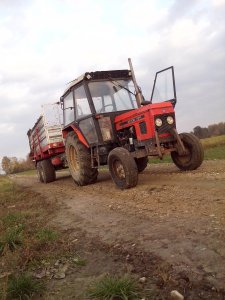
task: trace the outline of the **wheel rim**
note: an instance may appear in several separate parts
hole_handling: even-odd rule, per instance
[[[190,162],[192,155],[191,150],[184,142],[185,150],[186,154],[181,156],[179,156],[179,160],[182,164],[186,164]]]
[[[79,163],[78,156],[76,149],[71,145],[70,144],[69,150],[69,154],[70,166],[72,167],[73,171],[79,171],[80,167]]]
[[[121,162],[122,161],[116,160],[113,163],[112,168],[113,166],[113,171],[116,176],[117,177],[122,180],[125,179],[125,171],[123,166]]]

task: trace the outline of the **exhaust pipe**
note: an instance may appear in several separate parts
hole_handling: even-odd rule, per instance
[[[130,68],[132,79],[134,83],[135,91],[135,95],[138,107],[141,107],[143,99],[143,96],[139,87],[138,87],[134,72],[131,60],[131,58],[128,58],[128,61]]]

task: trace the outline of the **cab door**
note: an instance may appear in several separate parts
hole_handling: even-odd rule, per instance
[[[157,103],[161,102],[170,101],[174,107],[175,105],[177,100],[176,95],[176,90],[175,81],[174,70],[173,66],[170,67],[157,72],[155,76],[152,92],[151,97],[151,103]]]

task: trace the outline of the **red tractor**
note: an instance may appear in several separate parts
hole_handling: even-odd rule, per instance
[[[204,154],[202,146],[198,138],[192,134],[188,133],[177,134],[174,108],[176,103],[176,90],[173,66],[156,73],[154,84],[150,101],[145,101],[140,89],[137,85],[132,65],[129,58],[130,70],[120,70],[88,72],[71,82],[60,99],[63,111],[64,126],[62,131],[65,142],[65,153],[70,172],[75,182],[81,186],[94,183],[98,175],[98,168],[102,165],[108,165],[112,179],[119,188],[124,189],[136,186],[138,181],[138,173],[143,171],[147,165],[149,157],[158,157],[162,159],[164,155],[170,153],[173,161],[180,170],[194,170],[202,164]]]

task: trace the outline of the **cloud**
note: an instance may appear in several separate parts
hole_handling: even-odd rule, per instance
[[[138,82],[144,92],[146,99],[150,97],[155,72],[168,66],[174,65],[177,85],[178,102],[176,112],[179,129],[189,131],[197,125],[206,126],[211,123],[224,121],[225,73],[225,3],[221,0],[203,1],[185,0],[167,1],[128,0],[122,1],[116,0],[112,2],[100,0],[71,1],[48,0],[44,2],[36,0],[22,0],[12,4],[8,1],[0,1],[0,53],[1,57],[0,74],[0,94],[1,102],[0,139],[8,137],[7,142],[1,145],[0,155],[25,156],[29,150],[26,134],[27,130],[32,127],[41,112],[41,104],[58,101],[65,88],[66,83],[87,71],[128,68],[127,58],[132,57]]]

